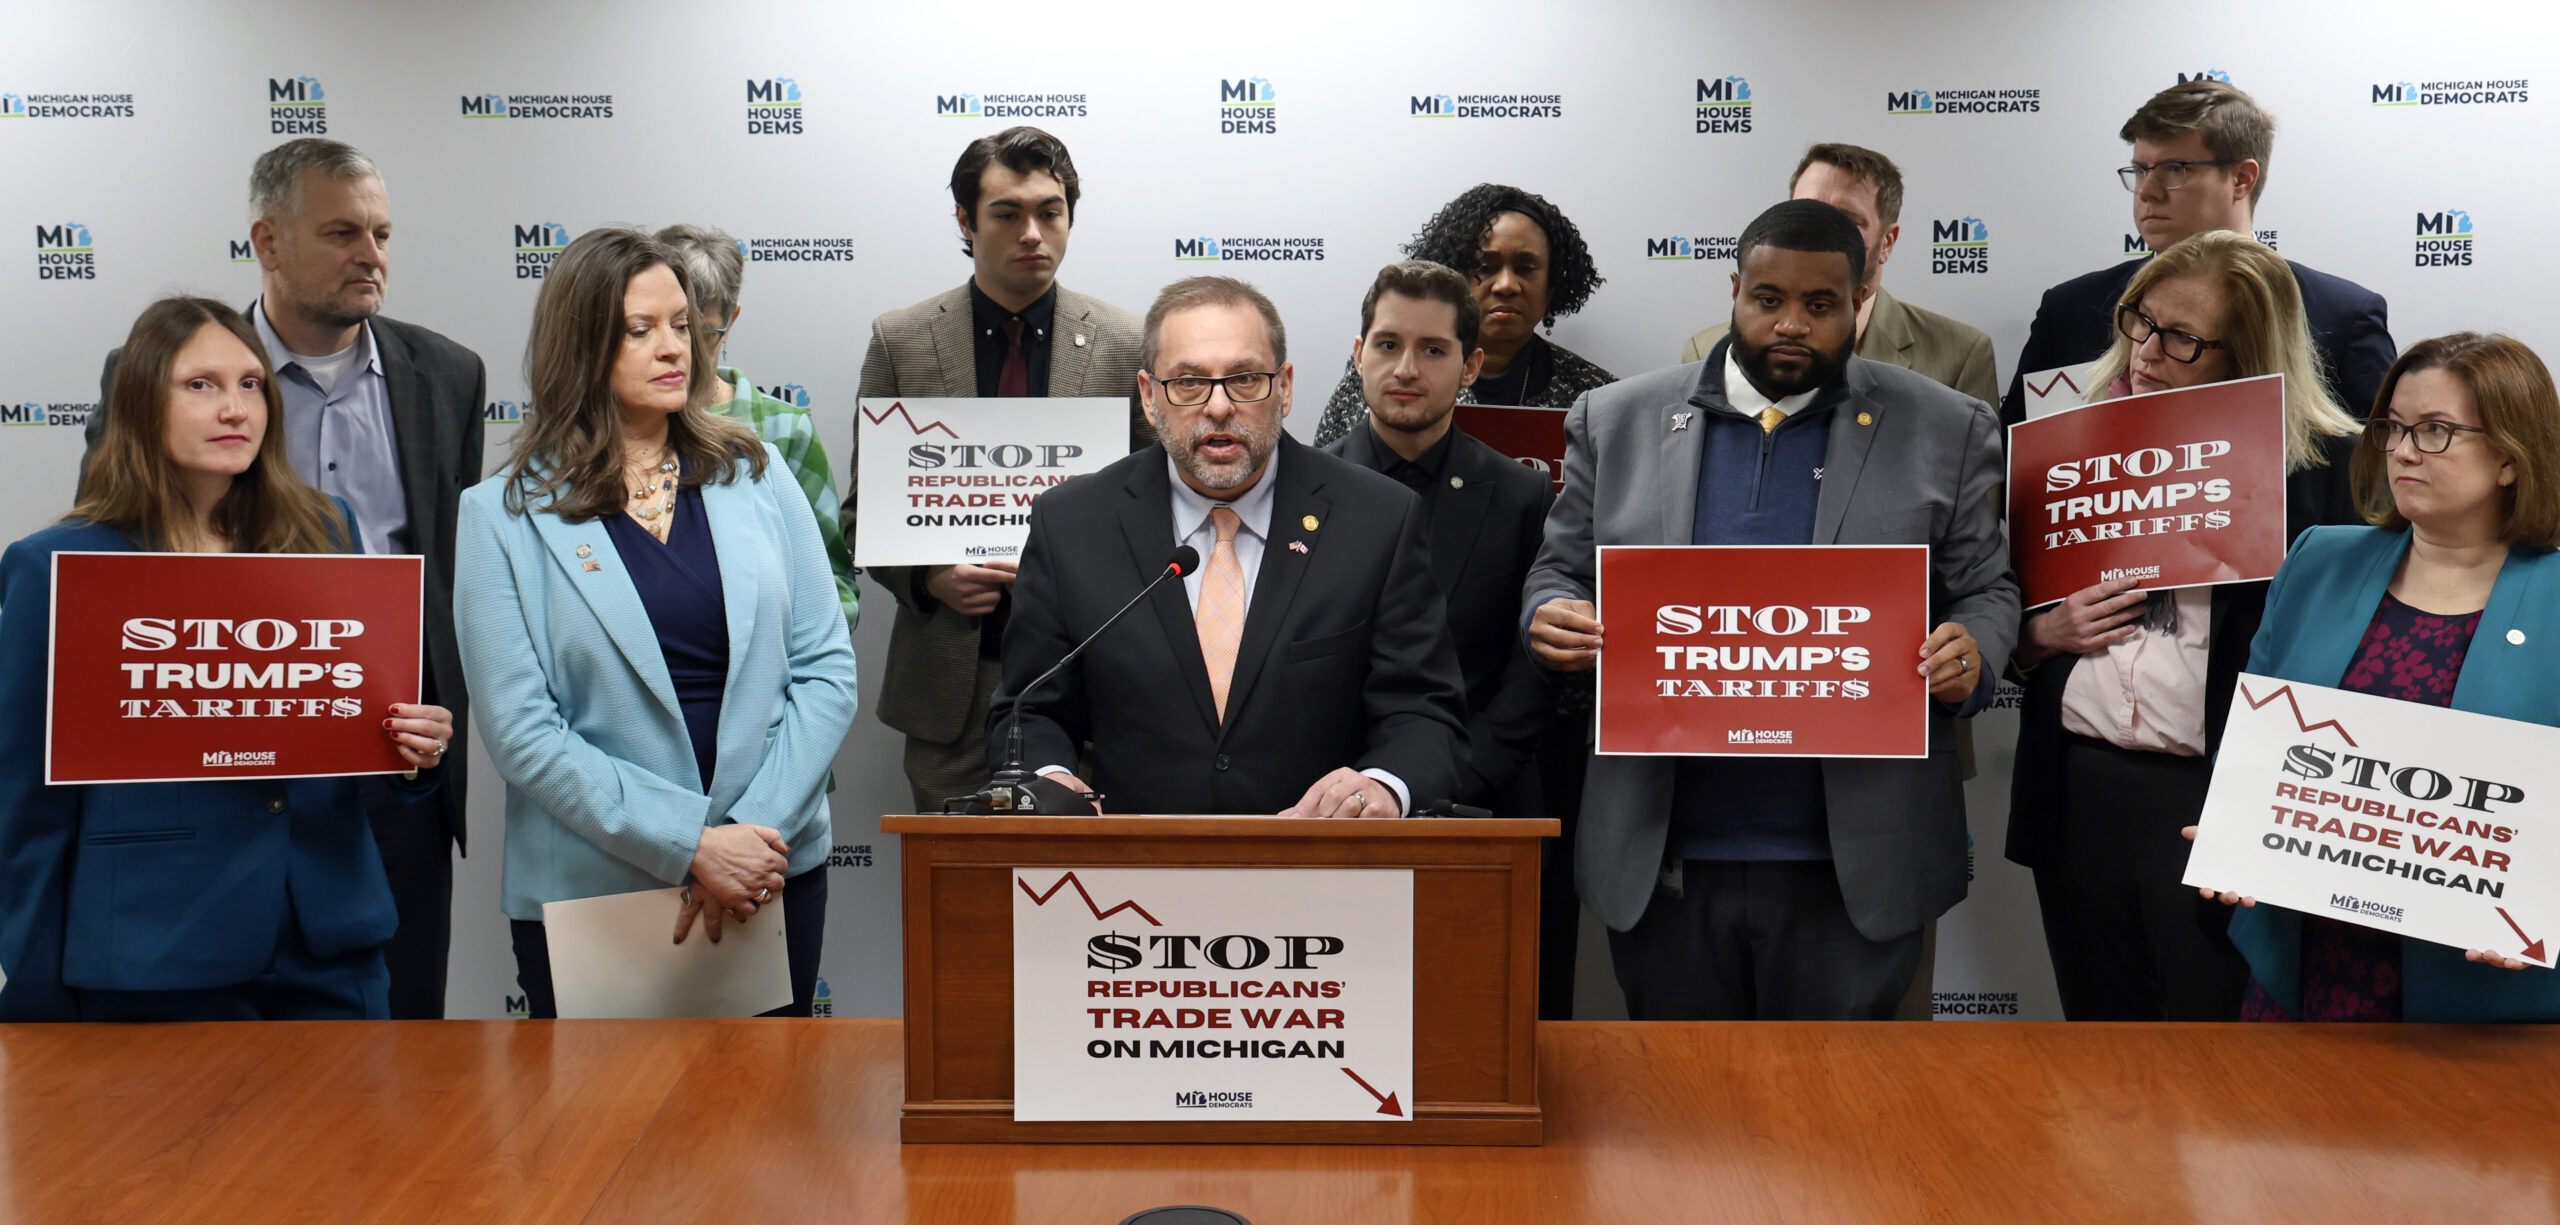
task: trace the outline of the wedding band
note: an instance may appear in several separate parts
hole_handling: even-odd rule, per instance
[[[1972,665],[1969,655],[1959,658],[1960,670],[1969,670]]]
[[[443,755],[446,751],[450,741],[439,740],[431,751],[430,755],[439,756]]]
[[[765,887],[760,889],[755,901],[761,904],[769,900],[771,892],[770,887]]]
[[[1365,792],[1355,792],[1354,797],[1360,806],[1364,808],[1368,801]]]

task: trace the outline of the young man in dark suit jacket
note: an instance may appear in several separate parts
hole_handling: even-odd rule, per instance
[[[2134,195],[2133,220],[2148,250],[2158,252],[2197,233],[2220,229],[2254,235],[2254,206],[2263,193],[2275,122],[2249,95],[2226,82],[2196,79],[2154,94],[2122,127],[2119,137],[2132,145],[2131,164],[2118,172]],[[2288,261],[2299,285],[2309,326],[2340,403],[2359,418],[2371,413],[2382,379],[2397,356],[2382,296],[2352,282]],[[2118,301],[2142,260],[2126,260],[2054,286],[2044,294],[2001,407],[2004,427],[2026,417],[2025,377],[2094,361],[2113,343]]]
[[[288,452],[300,477],[351,505],[367,553],[416,553],[424,556],[424,702],[452,710],[455,733],[443,756],[441,788],[415,801],[378,777],[358,784],[398,906],[399,929],[386,948],[392,1019],[437,1019],[445,1014],[453,854],[467,849],[464,736],[470,707],[451,614],[455,537],[460,492],[481,478],[486,370],[476,354],[434,331],[381,316],[391,226],[386,193],[374,163],[351,145],[305,137],[280,145],[258,158],[251,179],[252,243],[262,267],[262,295],[248,313],[267,348],[285,405]],[[89,453],[100,441],[118,350],[106,356],[99,407],[85,427]]]
[[[1147,315],[1139,393],[1162,443],[1042,495],[1032,512],[987,740],[990,756],[1001,755],[1006,724],[1019,706],[1026,765],[1076,790],[1100,790],[1112,812],[1396,817],[1456,796],[1465,779],[1465,701],[1445,604],[1434,580],[1421,501],[1400,483],[1299,444],[1282,432],[1293,383],[1282,324],[1267,296],[1235,279],[1202,276],[1169,286]],[[1181,581],[1159,585],[1141,608],[1032,693],[1024,689],[1136,595],[1184,544],[1202,559]],[[1077,772],[1089,744],[1090,773]]]
[[[875,319],[860,377],[859,397],[1131,397],[1130,449],[1143,448],[1151,436],[1133,401],[1140,340],[1138,320],[1123,310],[1057,284],[1080,194],[1080,179],[1065,144],[1040,129],[1023,125],[972,141],[954,167],[951,186],[964,252],[973,258],[973,276],[964,285]],[[918,811],[939,812],[945,799],[975,791],[989,776],[984,749],[987,705],[1000,669],[999,652],[1016,562],[980,565],[875,567],[867,572],[897,604],[877,712],[881,722],[906,736],[904,765]],[[858,437],[840,513],[847,544],[857,541],[859,470]]]

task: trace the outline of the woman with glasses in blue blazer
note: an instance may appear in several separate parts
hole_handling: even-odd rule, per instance
[[[526,358],[533,407],[506,468],[462,498],[455,588],[458,639],[491,759],[507,785],[503,902],[531,1015],[558,1015],[541,907],[547,902],[686,885],[671,938],[685,940],[698,917],[707,938],[772,906],[785,922],[796,1015],[810,1015],[823,927],[831,821],[823,789],[830,763],[856,712],[856,666],[828,560],[805,501],[778,457],[748,429],[703,408],[713,348],[697,331],[681,264],[664,244],[637,230],[600,229],[572,241],[543,281]]]
[[[2560,394],[2541,359],[2513,338],[2466,332],[2426,340],[2403,353],[2387,375],[2349,474],[2368,527],[2315,527],[2300,538],[2273,582],[2248,669],[2257,674],[2560,727],[2560,493]],[[2560,974],[2498,949],[2458,950],[2206,888],[2204,895],[2237,906],[2228,930],[2251,968],[2242,1020],[2507,1022],[2560,1021]]]

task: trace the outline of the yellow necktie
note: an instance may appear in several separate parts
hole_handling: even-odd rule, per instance
[[[1202,586],[1195,612],[1195,624],[1219,719],[1223,719],[1246,610],[1243,576],[1234,543],[1241,519],[1230,509],[1221,505],[1210,512],[1217,537],[1210,560],[1202,573]]]
[[[1776,407],[1768,407],[1761,410],[1758,415],[1765,434],[1774,434],[1775,429],[1786,419],[1786,414]]]

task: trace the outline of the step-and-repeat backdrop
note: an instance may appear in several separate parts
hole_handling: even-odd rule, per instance
[[[2401,342],[2461,328],[2503,328],[2540,347],[2560,340],[2544,299],[2560,268],[2536,230],[2560,181],[2549,161],[2560,21],[2545,4],[2480,3],[2451,15],[2359,0],[2123,5],[1864,0],[1812,7],[1692,0],[1397,6],[1318,0],[1293,5],[733,3],[327,5],[299,0],[103,0],[35,22],[0,48],[0,337],[0,530],[14,539],[65,510],[101,358],[153,297],[182,288],[245,303],[259,286],[243,204],[250,161],[291,134],[323,134],[360,145],[383,167],[396,225],[387,314],[450,334],[487,360],[490,463],[512,442],[524,401],[523,344],[542,269],[565,240],[596,225],[708,222],[746,241],[751,263],[728,358],[762,388],[811,408],[842,477],[869,320],[966,277],[944,182],[967,139],[1027,121],[1067,140],[1085,181],[1063,280],[1138,312],[1164,282],[1206,270],[1251,278],[1284,309],[1308,392],[1290,424],[1304,436],[1345,357],[1367,279],[1442,201],[1484,179],[1544,193],[1581,227],[1608,282],[1554,338],[1620,374],[1673,363],[1684,336],[1727,313],[1731,242],[1817,139],[1864,143],[1898,159],[1909,187],[1888,287],[1993,335],[2005,378],[2044,287],[2136,253],[2117,127],[2153,90],[2201,74],[2241,84],[2281,121],[2258,230],[2290,257],[2384,292]],[[840,754],[822,1007],[842,1016],[898,1012],[898,849],[876,818],[905,804],[897,739],[871,717],[890,623],[888,596],[868,585],[858,633],[866,711]],[[2058,1016],[2027,875],[2001,858],[2013,713],[1979,720],[1980,776],[1971,786],[1974,894],[1942,924],[1936,986],[1942,1019]],[[502,790],[474,745],[473,851],[457,875],[451,1014],[493,1018],[522,1010],[496,896]]]

